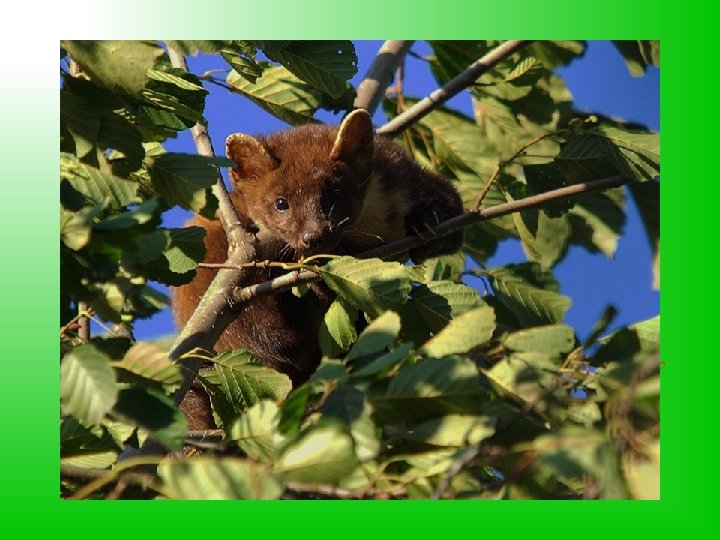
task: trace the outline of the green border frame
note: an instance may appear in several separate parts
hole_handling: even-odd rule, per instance
[[[409,538],[474,534],[569,534],[591,539],[616,534],[683,534],[699,539],[718,531],[717,500],[716,431],[702,416],[715,402],[709,385],[697,385],[695,375],[713,376],[706,365],[702,338],[715,329],[716,299],[714,249],[703,233],[714,230],[718,184],[711,172],[714,117],[714,35],[717,8],[694,7],[692,1],[670,8],[670,2],[611,0],[592,4],[562,0],[543,4],[528,0],[505,2],[397,0],[365,0],[358,3],[282,0],[246,5],[236,0],[85,2],[70,0],[48,8],[29,3],[17,7],[25,12],[24,22],[9,21],[12,40],[6,41],[2,107],[4,125],[2,151],[4,263],[2,267],[5,317],[3,346],[6,378],[1,395],[5,441],[0,447],[3,514],[24,532],[48,521],[72,534],[88,533],[105,538],[160,533],[168,536],[225,532],[246,536],[256,531],[266,536],[383,536],[392,531]],[[663,40],[661,81],[664,172],[673,181],[662,189],[661,211],[664,240],[662,312],[664,321],[662,384],[663,439],[662,494],[661,501],[600,501],[581,508],[581,502],[379,501],[225,502],[218,506],[208,502],[72,502],[59,500],[57,420],[58,393],[57,346],[59,271],[57,228],[58,41],[62,38],[144,38],[160,37],[339,38],[367,39],[402,38],[581,38],[585,39],[648,38]],[[691,227],[681,225],[679,201],[692,211]],[[686,122],[704,113],[702,121],[691,127]]]

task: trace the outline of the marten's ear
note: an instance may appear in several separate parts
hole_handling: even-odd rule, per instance
[[[248,179],[259,178],[277,166],[276,161],[268,151],[261,141],[245,134],[240,133],[230,134],[226,140],[226,155],[235,162],[237,166],[230,169],[230,174],[233,184],[237,184],[243,180]]]
[[[372,157],[373,149],[373,128],[370,115],[365,109],[358,109],[353,111],[345,117],[340,126],[330,154],[331,159],[336,160],[365,160],[369,161]]]

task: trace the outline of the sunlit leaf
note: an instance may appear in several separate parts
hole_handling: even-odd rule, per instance
[[[148,80],[147,71],[155,65],[157,61],[165,52],[153,41],[122,41],[102,40],[100,41],[63,41],[62,46],[79,65],[96,82],[112,90],[133,96],[139,96],[141,91],[145,86]]]
[[[200,380],[210,396],[216,418],[220,426],[228,424],[251,406],[265,399],[279,401],[285,398],[291,389],[291,382],[287,376],[261,364],[247,353],[240,351],[228,351],[212,359],[215,366],[214,371],[201,374]]]
[[[324,40],[320,41],[293,41],[286,44],[266,41],[261,43],[262,50],[269,58],[280,63],[297,77],[311,85],[315,88],[336,98],[340,97],[345,90],[346,83],[357,71],[357,58],[353,44],[349,41],[335,41]]]
[[[403,436],[409,439],[419,441],[438,446],[461,446],[477,444],[494,433],[495,429],[495,419],[482,416],[477,416],[457,414],[449,414],[444,416],[424,422],[416,426]]]
[[[470,359],[458,357],[447,357],[439,359],[430,358],[413,365],[404,366],[391,380],[387,388],[382,394],[373,396],[372,401],[377,413],[385,420],[400,419],[408,421],[414,419],[424,419],[443,414],[462,412],[468,414],[479,412],[485,390],[481,384],[477,367]]]
[[[275,402],[268,400],[263,400],[252,406],[233,422],[229,430],[230,439],[235,440],[242,449],[249,455],[269,464],[273,463],[278,456],[281,448],[285,445],[286,437],[278,431],[279,407]]]
[[[138,342],[130,348],[122,360],[113,364],[113,366],[134,374],[145,379],[165,385],[172,389],[179,387],[182,380],[182,375],[178,366],[170,361],[166,352],[147,342]]]
[[[550,326],[541,326],[524,330],[520,330],[509,334],[504,338],[503,342],[507,348],[516,351],[532,351],[539,352],[550,355],[557,355],[570,352],[574,347],[575,343],[574,332],[571,327],[563,325],[552,325]]]
[[[313,121],[313,116],[320,104],[320,99],[317,91],[296,77],[284,67],[266,68],[253,84],[233,70],[228,74],[227,83],[261,107],[282,120],[294,125],[307,123]]]
[[[349,362],[366,356],[375,354],[382,351],[397,338],[400,328],[400,319],[396,312],[386,311],[368,325],[358,337],[357,341],[348,354],[346,358]]]
[[[225,158],[210,158],[198,155],[173,153],[167,153],[147,158],[148,165],[153,187],[168,203],[179,205],[186,209],[198,212],[204,209],[209,203],[210,194],[209,189],[216,181],[219,173],[216,167],[224,165],[231,166],[232,162]]]
[[[89,344],[85,344],[74,348],[64,356],[60,366],[60,395],[63,412],[74,416],[83,424],[87,426],[98,423],[113,406],[118,398],[118,392],[113,371],[108,357]]]
[[[404,268],[401,264],[392,262],[384,262],[377,259],[365,259],[359,260],[348,256],[332,260],[320,269],[324,280],[332,289],[354,306],[368,313],[374,318],[387,309],[398,311],[406,301],[411,288],[410,281]]]
[[[333,357],[347,350],[352,343],[357,339],[357,333],[354,320],[357,316],[357,312],[340,299],[336,299],[331,305],[324,317],[319,333],[319,343],[324,356]]]
[[[495,317],[494,312],[490,306],[484,305],[458,315],[438,333],[425,343],[420,351],[423,355],[436,358],[469,351],[473,348],[486,342],[490,339],[495,328]]]
[[[282,487],[278,479],[267,466],[256,462],[228,457],[207,457],[201,456],[188,461],[166,460],[158,468],[158,474],[164,484],[164,490],[170,498],[179,499],[202,500],[272,499],[276,499],[282,494]]]
[[[275,467],[276,471],[291,481],[313,484],[338,484],[358,466],[359,462],[354,450],[354,440],[339,421],[327,421],[308,428],[293,442],[284,450]]]
[[[557,292],[557,284],[550,274],[543,271],[536,265],[510,265],[490,270],[487,273],[496,296],[518,319],[525,326],[560,323],[571,302],[569,298]]]

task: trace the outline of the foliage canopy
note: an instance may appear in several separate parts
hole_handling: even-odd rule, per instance
[[[215,355],[196,349],[168,355],[168,344],[132,341],[132,323],[167,307],[168,299],[151,285],[152,281],[172,286],[189,282],[204,254],[201,230],[163,227],[161,214],[176,205],[212,217],[219,206],[211,188],[227,158],[166,152],[162,142],[204,120],[205,102],[212,97],[200,78],[171,62],[167,47],[181,54],[216,54],[227,62],[228,75],[218,83],[290,124],[312,122],[318,109],[351,110],[357,92],[347,81],[358,71],[354,45],[348,41],[101,41],[61,42],[60,224],[61,286],[61,485],[63,496],[149,498],[659,498],[659,316],[606,335],[614,310],[608,307],[591,335],[582,340],[563,320],[572,299],[561,294],[552,270],[573,245],[612,256],[623,231],[628,197],[639,207],[656,258],[655,273],[659,284],[659,137],[642,126],[575,112],[566,85],[555,69],[581,57],[585,44],[579,41],[535,42],[505,57],[467,89],[473,99],[474,118],[440,105],[395,138],[420,162],[454,180],[468,211],[473,210],[484,187],[480,210],[569,186],[622,174],[630,185],[468,225],[462,252],[410,267],[394,260],[333,258],[318,268],[322,280],[337,294],[318,337],[325,357],[311,380],[298,387],[242,350]],[[187,433],[185,419],[171,397],[180,387],[189,364],[200,359],[214,364],[199,380],[210,396],[219,433]],[[435,41],[427,64],[441,86],[500,43]],[[660,62],[657,42],[617,42],[633,76]],[[486,263],[501,241],[519,237],[528,259],[496,268]],[[172,451],[185,446],[184,457],[147,455],[121,461],[120,455],[150,438]],[[419,97],[394,95],[382,102],[388,119],[412,108]],[[83,328],[88,316],[114,327],[107,335],[90,337]],[[353,323],[361,313],[369,323],[359,334]],[[153,474],[134,470],[140,464],[159,465]],[[465,257],[471,258],[481,270],[465,272]],[[463,278],[483,284],[485,293],[463,284]],[[99,473],[104,480],[87,485]],[[122,490],[112,486],[125,477]]]

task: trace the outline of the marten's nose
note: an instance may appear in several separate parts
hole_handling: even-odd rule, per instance
[[[317,246],[321,243],[323,237],[323,233],[319,229],[314,231],[305,231],[302,235],[302,240],[305,247],[309,249],[313,248]]]

